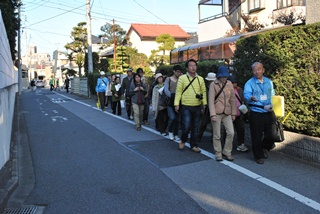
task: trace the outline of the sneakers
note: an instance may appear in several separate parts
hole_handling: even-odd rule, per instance
[[[162,136],[166,136],[169,135],[165,132],[161,133]]]
[[[137,131],[141,131],[141,126],[137,126],[136,129]]]
[[[180,141],[179,145],[179,149],[182,150],[184,149],[185,145],[185,143],[181,141]]]
[[[191,150],[194,152],[199,153],[202,151],[197,147],[193,147]]]
[[[249,150],[248,149],[245,145],[246,144],[242,144],[237,147],[237,151],[245,152]]]
[[[174,138],[175,141],[180,141],[181,140],[178,135],[175,135]]]
[[[174,140],[175,139],[172,132],[169,132],[169,138],[170,140]]]

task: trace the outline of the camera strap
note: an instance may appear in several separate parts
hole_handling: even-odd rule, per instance
[[[200,82],[198,78],[199,77],[195,77],[191,82],[189,85],[191,84],[191,86],[193,89],[194,93],[195,91],[196,96],[197,94],[192,84],[191,83],[196,79],[198,79],[198,83],[200,88],[200,94],[201,92],[201,87]],[[187,77],[190,83],[190,81],[189,76],[187,76]]]
[[[183,94],[189,87],[196,78],[194,78],[191,82],[188,76],[187,77],[189,81],[189,84],[187,86],[183,91],[181,95],[183,95]]]

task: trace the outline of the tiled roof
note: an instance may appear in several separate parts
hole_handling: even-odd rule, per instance
[[[179,25],[159,24],[136,24],[132,23],[130,28],[128,32],[128,34],[133,30],[139,35],[141,39],[146,38],[155,38],[162,34],[168,34],[176,39],[185,39],[185,40],[190,38],[190,35],[183,30]]]

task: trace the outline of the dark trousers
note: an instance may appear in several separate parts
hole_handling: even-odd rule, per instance
[[[50,84],[50,90],[51,92],[54,88],[54,85],[52,84]]]
[[[149,109],[150,105],[150,101],[149,98],[145,98],[144,108],[143,115],[143,121],[148,121],[149,110],[150,108]]]
[[[107,96],[106,99],[106,104],[104,105],[108,106],[110,103],[110,105],[112,109],[112,104],[113,100],[112,102],[112,96]]]
[[[119,115],[120,117],[121,113],[121,105],[120,101],[114,101],[111,103],[113,115],[114,113],[115,115],[117,110],[117,115]]]
[[[198,140],[199,142],[202,138],[203,134],[207,127],[207,126],[211,121],[210,117],[209,110],[208,106],[207,106],[204,113],[201,118],[200,126],[199,127]]]
[[[255,159],[260,159],[264,158],[263,149],[267,149],[268,150],[272,149],[274,143],[273,136],[273,130],[275,130],[275,125],[276,117],[273,111],[272,112],[264,113],[260,113],[251,111],[250,114],[250,127],[252,144],[252,148],[253,154]]]
[[[131,115],[132,117],[132,106],[131,97],[126,97],[125,101],[126,105],[126,110],[128,119]]]
[[[159,132],[164,133],[166,132],[166,130],[168,122],[168,117],[167,110],[165,107],[165,109],[158,111],[157,118],[155,120],[159,130]]]
[[[105,104],[104,106],[106,98],[105,93],[106,92],[98,92],[98,96],[100,103],[100,108],[103,110],[105,108]]]
[[[181,132],[182,130],[181,141],[183,142],[187,142],[189,133],[191,130],[191,134],[190,143],[191,148],[196,147],[198,147],[197,143],[199,124],[200,126],[201,114],[201,106],[188,106],[182,105],[180,110],[181,118]]]
[[[242,113],[241,115],[236,117],[236,118],[233,122],[235,129],[237,133],[237,141],[238,145],[244,144],[245,132],[244,119]]]

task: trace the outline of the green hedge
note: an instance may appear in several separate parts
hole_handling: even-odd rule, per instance
[[[262,62],[265,68],[265,76],[269,77],[274,81],[276,95],[284,96],[285,100],[285,109],[286,113],[290,112],[292,113],[287,119],[284,124],[286,130],[318,137],[320,137],[320,84],[319,80],[320,66],[320,23],[292,27],[281,30],[273,31],[241,39],[237,41],[237,48],[233,59],[236,70],[235,73],[239,80],[240,85],[244,85],[247,80],[252,77],[251,68],[252,63],[258,61]]]

